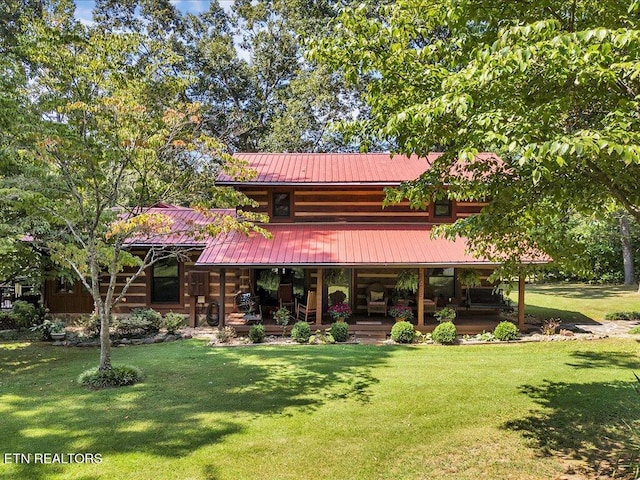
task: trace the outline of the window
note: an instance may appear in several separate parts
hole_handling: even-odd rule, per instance
[[[443,199],[441,200],[436,200],[434,206],[434,217],[452,217],[452,201],[447,199]]]
[[[272,217],[277,218],[291,218],[291,192],[275,192],[273,195]]]
[[[174,258],[170,258],[159,261],[152,266],[151,291],[151,301],[154,303],[180,303],[180,285],[178,261]]]
[[[455,289],[454,268],[436,268],[434,269],[428,269],[427,298],[432,298],[436,300],[441,299],[446,302],[451,298],[455,297]]]

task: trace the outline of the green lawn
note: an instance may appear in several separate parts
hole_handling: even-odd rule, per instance
[[[637,287],[623,286],[610,286],[579,284],[555,283],[554,284],[526,285],[525,312],[541,318],[559,318],[565,322],[580,322],[599,321],[603,320],[606,313],[616,311],[640,311],[640,298]],[[513,301],[517,303],[517,291],[512,291],[510,296]]]
[[[115,360],[140,366],[147,374],[146,382],[132,387],[95,392],[83,390],[72,381],[78,374],[98,361],[96,349],[65,348],[25,343],[0,343],[0,453],[100,453],[104,461],[98,465],[21,465],[0,463],[0,479],[258,479],[550,479],[572,466],[590,476],[603,478],[637,451],[640,425],[640,396],[632,389],[633,371],[640,371],[640,354],[637,341],[622,340],[444,347],[432,346],[404,347],[358,345],[220,348],[209,348],[199,340],[118,349],[114,353]]]

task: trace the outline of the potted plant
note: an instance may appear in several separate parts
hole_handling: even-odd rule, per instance
[[[53,340],[61,340],[65,338],[66,334],[65,325],[62,321],[57,321],[52,324],[50,331],[50,335]]]
[[[291,314],[286,307],[282,307],[277,310],[273,313],[273,318],[276,324],[283,326],[283,336],[287,335],[286,334],[286,328],[291,318]]]
[[[456,315],[456,311],[452,308],[448,307],[445,307],[434,314],[435,318],[441,323],[451,321],[451,322],[455,319]]]
[[[348,304],[342,302],[334,305],[328,308],[328,312],[331,318],[335,321],[344,321],[352,315],[352,311]]]
[[[413,311],[410,306],[404,305],[393,305],[389,310],[390,315],[395,318],[396,322],[403,321],[411,321],[414,317]]]
[[[417,272],[406,270],[402,270],[397,276],[395,289],[401,304],[408,304],[409,296],[417,294],[419,281]]]
[[[460,269],[457,273],[458,280],[460,284],[467,288],[475,287],[481,285],[481,274],[479,270],[475,269]]]

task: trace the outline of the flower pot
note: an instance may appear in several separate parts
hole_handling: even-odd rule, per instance
[[[62,340],[65,338],[66,334],[66,332],[51,332],[50,335],[53,340]]]

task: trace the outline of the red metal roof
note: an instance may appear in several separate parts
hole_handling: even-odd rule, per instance
[[[218,176],[218,182],[224,184],[241,184],[245,185],[258,184],[351,184],[355,183],[393,185],[406,181],[414,180],[431,167],[431,163],[443,153],[431,153],[427,157],[409,156],[386,153],[238,153],[233,157],[247,162],[249,167],[257,171],[257,177],[245,182],[239,182],[224,174]],[[489,153],[479,153],[477,159],[499,158]]]
[[[367,266],[480,264],[496,265],[488,260],[473,257],[465,253],[466,242],[463,238],[452,242],[441,238],[431,239],[431,227],[426,225],[368,224],[335,225],[324,224],[268,225],[268,229],[274,236],[270,240],[258,235],[243,236],[235,232],[210,243],[197,261],[197,265],[242,266],[304,266],[308,265],[329,266]]]
[[[216,239],[206,238],[201,235],[194,235],[194,231],[215,221],[215,217],[221,215],[231,215],[235,216],[235,210],[231,209],[216,209],[212,210],[206,215],[191,208],[167,205],[163,205],[143,210],[145,214],[158,215],[161,220],[164,215],[166,218],[166,226],[170,230],[166,233],[159,233],[151,235],[145,235],[141,234],[137,236],[129,242],[129,246],[156,246],[160,245],[175,246],[205,246]]]

